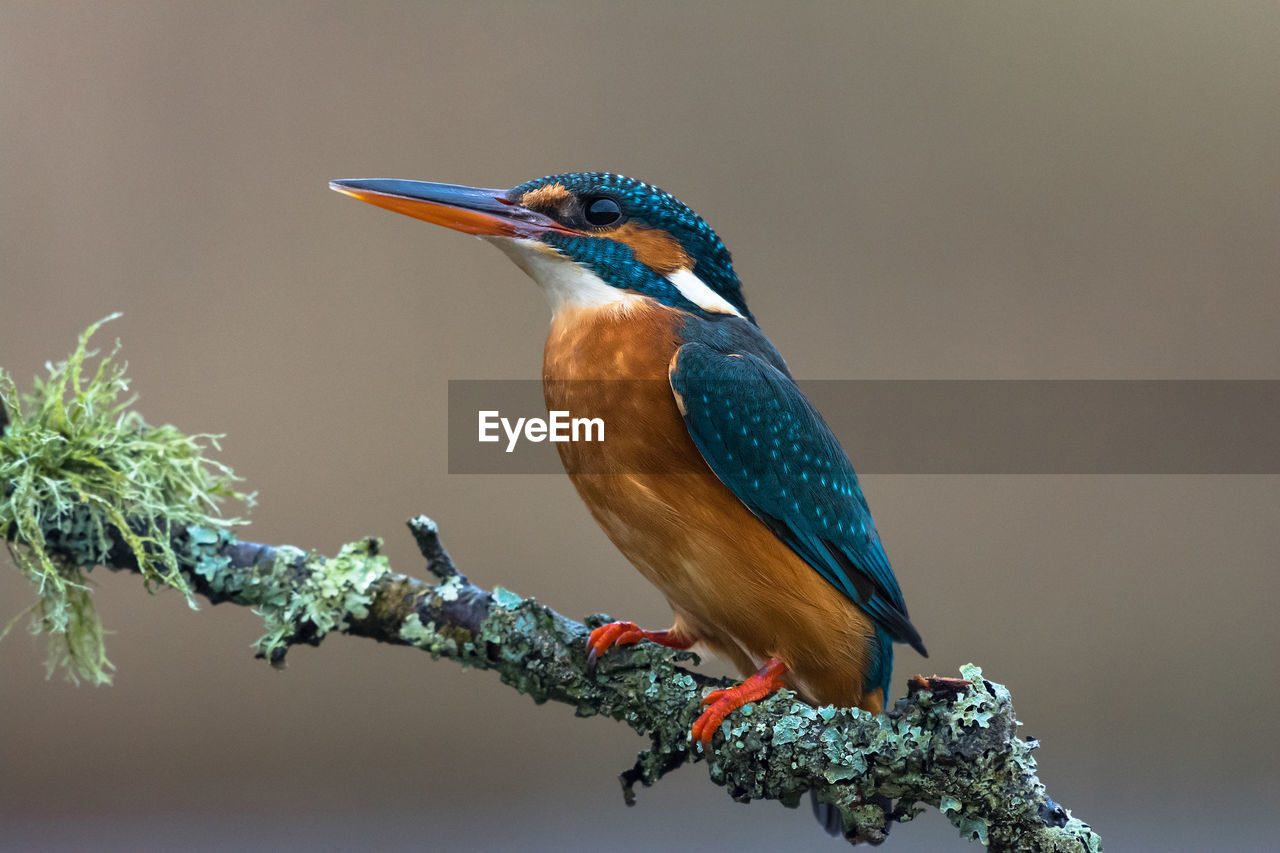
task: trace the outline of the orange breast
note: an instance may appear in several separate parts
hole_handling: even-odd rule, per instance
[[[563,463],[584,502],[611,540],[648,580],[663,592],[676,615],[675,628],[733,660],[745,676],[774,656],[788,664],[790,685],[812,701],[880,710],[879,690],[870,697],[862,693],[862,678],[871,656],[873,628],[867,617],[765,527],[709,469],[688,434],[668,382],[668,365],[679,345],[680,314],[653,301],[640,307],[568,310],[554,317],[544,354],[544,390],[548,408],[604,419],[605,442],[558,443]]]

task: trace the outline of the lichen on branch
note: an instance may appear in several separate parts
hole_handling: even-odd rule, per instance
[[[34,379],[32,392],[19,393],[12,377],[0,369],[0,451],[0,539],[21,541],[25,547],[11,549],[14,561],[36,590],[36,601],[30,608],[33,630],[51,637],[49,672],[62,668],[72,678],[108,684],[112,667],[105,653],[102,627],[93,608],[87,573],[96,555],[108,553],[112,534],[133,556],[148,586],[158,584],[180,590],[194,607],[195,603],[169,538],[170,527],[192,525],[226,528],[239,522],[219,515],[221,503],[230,498],[251,506],[252,496],[236,491],[233,471],[204,454],[210,446],[217,448],[217,435],[185,435],[173,426],[150,426],[131,407],[125,365],[115,359],[120,345],[90,365],[97,353],[88,349],[91,336],[118,313],[93,324],[81,336],[69,359],[48,366],[48,377]]]
[[[171,585],[187,596],[254,607],[266,622],[257,653],[279,667],[291,646],[316,645],[333,632],[415,647],[472,668],[494,670],[503,682],[539,701],[569,704],[579,716],[606,715],[649,737],[650,745],[621,777],[628,802],[634,801],[634,785],[648,785],[686,763],[706,760],[712,778],[738,800],[773,799],[794,807],[808,791],[837,807],[849,840],[884,841],[892,824],[912,820],[922,803],[938,808],[967,837],[996,850],[1093,853],[1102,849],[1098,835],[1048,797],[1035,772],[1034,742],[1019,739],[1010,693],[969,664],[958,679],[916,677],[909,694],[880,716],[857,709],[809,706],[785,690],[730,715],[705,754],[688,736],[704,695],[727,684],[681,666],[694,656],[646,642],[612,651],[595,671],[587,671],[585,645],[590,628],[610,620],[599,614],[579,623],[507,590],[477,588],[460,573],[440,542],[436,525],[421,515],[409,523],[434,582],[395,572],[372,537],[344,546],[335,557],[239,540],[232,531],[235,520],[218,516],[220,500],[252,500],[234,489],[232,471],[203,455],[213,436],[185,436],[172,427],[149,427],[118,398],[127,388],[123,368],[106,355],[88,381],[83,374],[94,324],[81,338],[75,353],[20,399],[10,378],[0,374],[0,532],[11,544],[17,567],[37,586],[36,625],[59,640],[57,656],[73,675],[98,683],[110,679],[101,633],[89,596],[86,573],[95,566],[140,573],[147,584]]]

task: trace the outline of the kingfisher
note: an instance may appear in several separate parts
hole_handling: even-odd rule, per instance
[[[666,597],[675,618],[666,630],[647,630],[622,620],[593,629],[587,643],[589,669],[612,648],[647,640],[676,649],[707,648],[734,663],[746,680],[706,695],[690,736],[708,750],[727,715],[786,686],[811,703],[883,711],[890,685],[894,642],[905,643],[927,657],[882,544],[853,466],[834,434],[800,390],[748,307],[728,249],[703,219],[673,196],[647,183],[612,173],[576,172],[542,177],[505,190],[396,179],[338,180],[330,188],[374,205],[485,239],[494,244],[538,284],[552,310],[541,370],[547,408],[601,417],[610,429],[609,441],[557,443],[563,465],[593,517],[620,551]]]

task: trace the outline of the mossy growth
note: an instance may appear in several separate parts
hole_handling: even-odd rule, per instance
[[[48,366],[48,378],[35,378],[32,392],[20,394],[12,377],[0,368],[0,470],[0,537],[8,541],[15,564],[34,586],[38,598],[30,609],[33,631],[51,637],[50,674],[62,668],[71,679],[109,684],[111,665],[104,652],[103,629],[93,608],[87,573],[115,546],[129,549],[150,589],[156,584],[177,588],[194,608],[191,587],[182,574],[167,532],[173,526],[190,525],[218,528],[241,523],[220,514],[220,504],[229,497],[250,507],[253,496],[236,491],[233,471],[204,455],[209,447],[218,448],[216,435],[185,435],[173,426],[149,426],[131,406],[125,364],[116,360],[120,345],[90,364],[100,353],[88,349],[89,341],[102,324],[120,315],[112,315],[87,328],[68,360]],[[47,549],[49,535],[60,536],[60,550],[76,554],[68,559]],[[0,635],[14,626],[16,617]]]
[[[379,554],[381,540],[371,538],[343,545],[336,557],[328,558],[318,554],[308,555],[299,571],[290,572],[287,567],[295,561],[297,553],[294,549],[281,549],[269,576],[271,584],[280,592],[263,600],[258,609],[268,631],[258,642],[259,653],[274,664],[281,660],[291,641],[306,626],[313,641],[320,641],[329,631],[347,629],[352,619],[362,620],[368,617],[375,584],[392,573],[387,558]]]

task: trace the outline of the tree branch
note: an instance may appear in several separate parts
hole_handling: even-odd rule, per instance
[[[16,566],[40,592],[32,611],[38,628],[55,640],[54,665],[66,663],[69,675],[106,683],[110,667],[84,573],[96,566],[139,573],[147,584],[170,585],[187,595],[254,607],[267,624],[258,654],[280,667],[291,645],[317,645],[332,631],[415,647],[474,668],[495,670],[503,682],[541,702],[569,703],[580,716],[602,714],[625,722],[651,742],[621,778],[629,805],[637,783],[647,786],[687,762],[706,760],[712,778],[737,800],[774,799],[795,807],[807,790],[838,808],[849,840],[884,841],[892,823],[913,819],[921,802],[939,808],[964,835],[998,851],[1099,851],[1100,837],[1047,797],[1031,754],[1037,743],[1018,739],[1010,694],[971,665],[961,668],[962,679],[915,677],[907,696],[886,714],[806,705],[787,690],[730,714],[706,755],[690,743],[689,730],[707,691],[728,685],[677,665],[695,657],[647,642],[611,651],[593,674],[585,669],[588,629],[610,620],[601,614],[579,623],[501,588],[487,591],[467,582],[442,546],[435,523],[422,516],[408,522],[435,582],[394,572],[373,538],[346,545],[333,557],[239,540],[228,530],[240,522],[217,514],[222,499],[253,500],[235,489],[232,471],[204,454],[215,436],[186,436],[172,426],[151,427],[120,397],[129,385],[112,351],[87,371],[88,340],[105,319],[86,330],[68,361],[57,363],[31,394],[19,395],[10,377],[0,370],[0,538],[12,543]]]
[[[1005,687],[984,679],[976,666],[963,667],[964,679],[913,678],[907,698],[877,717],[856,709],[813,708],[785,691],[730,716],[705,757],[690,742],[688,731],[706,691],[727,684],[677,665],[693,657],[648,642],[612,651],[593,675],[586,672],[585,641],[591,627],[609,620],[601,614],[579,623],[499,587],[487,592],[462,576],[441,544],[435,523],[421,515],[408,523],[435,583],[393,572],[372,538],[344,546],[336,557],[238,540],[224,529],[175,527],[170,542],[194,591],[214,602],[256,607],[267,621],[268,632],[259,642],[259,655],[279,667],[293,644],[316,645],[331,631],[419,648],[470,667],[495,670],[502,681],[542,703],[549,700],[571,705],[580,716],[599,714],[622,720],[652,742],[621,777],[627,803],[634,803],[634,784],[649,785],[686,762],[706,760],[713,781],[726,787],[735,800],[774,799],[795,807],[808,789],[839,808],[849,840],[883,841],[892,822],[911,820],[923,803],[939,808],[965,836],[999,851],[1100,851],[1100,837],[1047,796],[1030,752],[1039,744],[1017,738],[1013,704]],[[92,540],[61,535],[79,524],[63,516],[45,530],[46,549],[76,565],[138,571],[137,560],[119,531],[110,530],[105,553]]]

